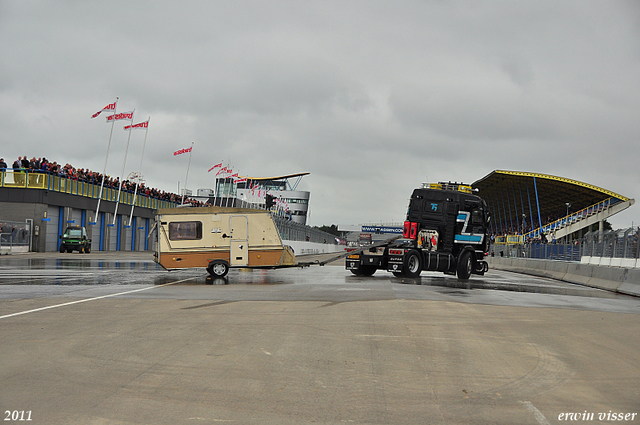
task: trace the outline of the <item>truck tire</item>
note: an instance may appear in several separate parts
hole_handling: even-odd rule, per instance
[[[471,252],[465,251],[459,258],[457,266],[457,273],[458,279],[463,280],[468,280],[471,274],[473,264],[472,263],[472,259]]]
[[[212,260],[207,267],[208,273],[213,277],[222,277],[226,276],[229,270],[229,265],[226,261],[222,260]]]
[[[84,252],[88,254],[91,252],[91,247],[92,246],[88,245],[84,248]]]
[[[407,253],[404,259],[403,270],[404,276],[412,278],[418,277],[422,270],[422,261],[420,253],[414,250]]]

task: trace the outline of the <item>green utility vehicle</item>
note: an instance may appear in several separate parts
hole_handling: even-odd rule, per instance
[[[87,233],[85,227],[79,226],[68,226],[63,235],[60,236],[61,241],[59,251],[62,253],[66,252],[70,253],[75,250],[81,253],[90,253],[91,249],[91,239],[87,238]]]

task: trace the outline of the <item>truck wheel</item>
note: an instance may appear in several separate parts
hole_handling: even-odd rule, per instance
[[[64,253],[66,250],[64,246],[65,245],[60,245],[59,251],[60,253]]]
[[[471,274],[472,268],[472,259],[470,251],[465,251],[460,257],[457,266],[457,271],[458,279],[463,280],[468,280]]]
[[[207,268],[208,273],[213,277],[222,277],[226,276],[229,270],[229,266],[227,262],[223,260],[215,260],[210,262]]]
[[[422,267],[422,263],[420,254],[416,251],[411,251],[405,256],[404,263],[404,276],[414,278],[419,276],[421,272]]]
[[[89,245],[84,248],[84,252],[88,254],[91,252],[91,246]]]

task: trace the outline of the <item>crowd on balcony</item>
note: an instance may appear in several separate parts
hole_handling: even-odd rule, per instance
[[[27,156],[23,156],[14,161],[11,168],[4,160],[4,158],[0,158],[0,171],[9,170],[16,172],[32,172],[45,173],[56,176],[67,178],[101,186],[103,178],[102,174],[88,169],[76,168],[69,164],[62,165],[54,161],[50,161],[45,158],[32,158],[30,161]],[[145,186],[142,182],[137,191],[138,195],[171,202],[182,203],[182,197],[176,194]],[[114,178],[107,175],[104,179],[104,187],[118,189],[121,183],[119,177]],[[136,183],[128,180],[122,180],[122,190],[127,192],[134,193],[136,187]],[[194,206],[204,206],[204,203],[195,199],[185,197],[184,203]]]

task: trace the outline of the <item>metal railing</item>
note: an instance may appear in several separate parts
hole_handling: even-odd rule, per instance
[[[98,199],[100,196],[100,184],[84,181],[76,178],[54,175],[46,172],[27,170],[19,170],[7,169],[0,172],[0,187],[11,188],[38,189],[47,190]],[[152,209],[165,208],[176,206],[177,202],[168,201],[144,194],[139,192],[136,196],[135,206]],[[119,188],[106,185],[105,183],[102,193],[101,200],[117,202]],[[134,192],[123,189],[120,195],[120,203],[128,205],[133,205]]]
[[[284,217],[272,214],[275,223],[282,240],[297,241],[303,241],[330,244],[335,244],[336,236],[326,232],[290,220]]]
[[[603,232],[595,231],[587,233],[581,238],[567,244],[553,243],[540,243],[536,242],[526,243],[509,243],[508,241],[518,241],[519,237],[517,235],[512,238],[508,236],[496,238],[490,249],[491,255],[495,256],[544,259],[567,261],[581,261],[582,257],[636,260],[640,259],[640,227],[632,227],[624,229]]]
[[[540,237],[541,233],[550,233],[587,218],[612,206],[620,202],[620,199],[611,197],[598,203],[568,215],[568,216],[561,218],[524,234],[525,238],[536,238]]]

